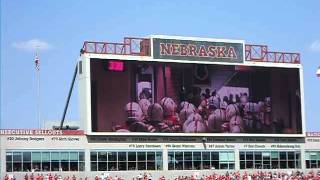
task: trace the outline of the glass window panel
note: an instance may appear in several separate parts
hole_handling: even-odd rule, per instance
[[[295,167],[295,161],[290,161],[289,159],[288,164],[288,168],[290,168],[294,169]]]
[[[109,163],[111,161],[117,161],[117,152],[108,152],[108,159]],[[116,166],[115,167],[116,169]]]
[[[310,152],[306,152],[305,154],[305,158],[306,160],[310,160]]]
[[[51,152],[51,160],[54,161],[59,161],[60,160],[60,156],[59,152]]]
[[[174,161],[174,152],[168,152],[168,160],[170,161]]]
[[[187,161],[185,160],[190,161],[192,160],[192,152],[184,152],[184,160]]]
[[[85,162],[79,162],[79,171],[85,171]]]
[[[107,171],[108,169],[108,167],[107,162],[98,162],[98,171]]]
[[[271,168],[274,169],[278,169],[279,167],[279,161],[277,160],[275,161],[271,161]]]
[[[192,161],[184,161],[184,170],[192,170]]]
[[[279,152],[275,151],[274,151],[272,152],[271,153],[271,159],[274,160],[279,159]]]
[[[70,161],[70,171],[78,171],[78,161]]]
[[[136,161],[136,152],[128,152],[128,161]]]
[[[175,152],[175,160],[178,161],[183,161],[183,152]]]
[[[156,160],[158,161],[162,161],[162,152],[156,152]]]
[[[313,160],[317,160],[317,154],[315,153],[311,153],[310,155],[310,159]]]
[[[245,161],[240,161],[240,169],[245,169],[246,168],[245,165]]]
[[[32,171],[31,170],[31,162],[24,162],[23,165],[23,171],[28,172]]]
[[[112,162],[114,161],[110,162],[109,160],[108,165],[108,170],[111,171],[117,171],[118,170],[117,167],[117,165],[118,167],[117,162]]]
[[[61,157],[61,161],[69,161],[69,152],[61,152],[60,157]]]
[[[245,152],[240,152],[240,160],[245,160]]]
[[[306,168],[310,168],[310,160],[306,160]]]
[[[205,161],[209,161],[210,159],[210,152],[202,152],[202,160]]]
[[[320,151],[318,152],[317,153],[317,160],[320,160]]]
[[[280,156],[280,160],[287,160],[287,152],[279,152]]]
[[[35,162],[41,162],[41,153],[39,152],[32,152],[32,161]]]
[[[156,169],[159,170],[163,170],[163,165],[162,160],[160,161],[156,161]]]
[[[79,152],[79,161],[84,161],[85,160],[84,156],[84,152]]]
[[[265,161],[269,161],[271,156],[271,153],[269,152],[263,152],[262,155],[263,160]]]
[[[154,161],[151,161],[147,162],[147,170],[155,170],[156,169],[155,164],[155,162]]]
[[[118,152],[118,161],[127,161],[127,153],[125,152]]]
[[[62,160],[61,165],[62,171],[69,171],[69,162],[63,161]]]
[[[20,152],[13,152],[13,161],[17,162],[21,162],[22,160],[22,153]]]
[[[23,171],[30,172],[31,170],[31,162],[24,162],[22,166]],[[49,170],[50,172],[50,169]]]
[[[97,152],[90,152],[90,161],[97,161]]]
[[[98,161],[107,161],[108,159],[108,152],[98,152]]]
[[[41,171],[41,162],[32,162],[32,169],[35,171]]]
[[[155,152],[147,152],[147,160],[150,161],[155,161]]]
[[[220,163],[220,169],[228,169],[228,163]]]
[[[175,170],[183,170],[183,160],[177,160],[173,163],[175,163]]]
[[[294,160],[295,158],[295,153],[293,152],[287,152],[288,158],[288,160]]]
[[[233,163],[229,163],[229,169],[235,169],[235,164]]]
[[[138,162],[138,170],[146,170],[146,162],[144,161],[142,162]]]
[[[270,157],[271,155],[271,153],[269,152],[262,152],[262,156],[265,157]]]
[[[203,167],[201,168],[206,169],[211,169],[210,161],[203,161],[202,164],[203,162]]]
[[[79,158],[78,152],[70,152],[70,161],[78,161],[78,156]]]
[[[7,152],[6,155],[6,160],[7,162],[11,162],[12,160],[12,152]]]
[[[6,172],[12,172],[12,162],[7,162],[6,165]]]
[[[59,171],[59,162],[51,162],[51,171]]]
[[[13,162],[13,170],[14,172],[18,172],[22,171],[22,163],[20,162]]]
[[[146,152],[137,152],[138,160],[139,161],[146,161]]]
[[[118,165],[118,169],[119,171],[123,171],[127,170],[127,162],[119,162]]]
[[[137,170],[137,167],[136,162],[128,162],[128,170]]]
[[[31,160],[31,152],[23,152],[23,161],[26,162],[30,162]]]
[[[271,168],[270,163],[265,164],[264,162],[263,167],[263,169],[270,169]]]
[[[310,165],[311,168],[316,168],[317,166],[317,165],[316,161],[311,161],[311,165],[310,163],[311,167]]]
[[[296,160],[298,161],[295,161],[296,167],[297,168],[301,168],[301,165],[300,160]]]
[[[235,152],[229,152],[228,155],[228,160],[233,162],[235,160],[234,153]]]
[[[210,169],[219,169],[220,168],[219,165],[219,161],[211,161],[211,164],[212,168]]]
[[[219,160],[219,152],[211,152],[211,160]]]
[[[168,170],[174,170],[174,162],[173,161],[169,161],[168,164]]]
[[[254,159],[257,160],[262,160],[262,152],[254,152]]]
[[[97,162],[91,162],[91,171],[97,171]]]
[[[280,169],[286,169],[287,167],[287,161],[280,161]]]
[[[261,161],[255,160],[254,163],[254,168],[257,169],[262,169],[262,161],[260,160]]]
[[[246,152],[246,160],[253,160],[253,152]]]
[[[50,161],[46,161],[48,162],[42,162],[42,171],[50,171]]]
[[[201,161],[201,152],[193,152],[193,161]]]
[[[219,160],[222,161],[228,161],[228,152],[220,152],[219,155]]]
[[[42,152],[42,162],[49,162],[50,160],[50,152]]]
[[[198,170],[202,169],[201,165],[201,161],[193,161],[193,169]]]
[[[252,169],[253,167],[253,161],[246,161],[246,168],[248,169]]]

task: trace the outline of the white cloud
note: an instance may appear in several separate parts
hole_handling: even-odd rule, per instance
[[[316,52],[320,52],[320,40],[317,40],[313,42],[309,47],[310,50]]]
[[[37,49],[40,51],[44,50],[48,50],[52,48],[52,46],[48,43],[39,39],[30,39],[32,40],[17,42],[15,42],[11,45],[15,48],[28,51],[35,51]]]

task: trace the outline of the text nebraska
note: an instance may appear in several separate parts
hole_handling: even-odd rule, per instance
[[[227,46],[210,46],[200,45],[199,47],[193,44],[184,44],[164,43],[160,43],[160,55],[184,56],[204,57],[219,58],[224,58],[237,59],[237,55],[235,50],[233,46],[225,47]]]

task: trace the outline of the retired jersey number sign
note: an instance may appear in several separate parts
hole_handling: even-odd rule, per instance
[[[244,55],[243,51],[244,43],[222,42],[204,41],[182,40],[153,38],[153,59],[170,59],[177,60],[200,61],[223,62],[238,63],[242,63],[244,59]]]

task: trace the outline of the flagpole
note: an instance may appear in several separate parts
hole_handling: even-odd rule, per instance
[[[42,126],[41,125],[41,118],[40,103],[40,71],[39,69],[37,73],[38,73],[37,91],[38,91],[38,116],[39,128],[40,130]]]
[[[40,102],[40,60],[38,54],[38,48],[40,47],[37,47],[36,50],[36,55],[35,60],[36,70],[37,86],[37,117],[38,123],[38,127],[40,130],[42,126],[41,125],[41,114],[40,105],[41,107]]]

